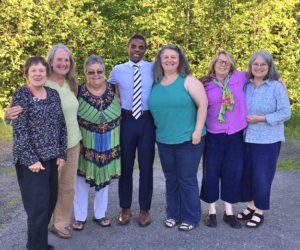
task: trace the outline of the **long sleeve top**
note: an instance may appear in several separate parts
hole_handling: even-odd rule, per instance
[[[73,92],[72,92],[66,79],[65,78],[64,84],[61,88],[58,83],[48,80],[46,81],[45,86],[49,87],[56,90],[60,96],[61,104],[64,115],[67,128],[68,142],[68,150],[76,145],[77,145],[82,138],[77,120],[77,114],[79,106],[78,101]],[[5,126],[10,126],[12,121],[8,119],[7,120],[3,114],[3,118]]]
[[[17,90],[13,96],[13,106],[20,105],[23,107],[23,111],[19,115],[17,119],[12,121],[14,142],[13,149],[13,161],[15,165],[19,161],[21,165],[29,166],[39,161],[44,161],[56,158],[61,158],[66,160],[67,156],[67,133],[65,121],[61,106],[60,98],[57,92],[51,88],[45,87],[47,94],[47,99],[38,99],[32,95],[28,89],[24,86]]]
[[[238,71],[234,71],[230,78],[227,86],[231,91],[234,97],[234,101],[233,110],[231,111],[226,110],[225,115],[225,122],[221,124],[218,120],[218,117],[222,102],[222,89],[213,82],[214,81],[205,82],[205,88],[208,100],[208,106],[206,123],[206,127],[207,131],[214,134],[225,133],[229,135],[235,133],[244,129],[247,125],[247,111],[245,98],[243,90],[245,84],[247,83],[248,79],[246,72]],[[211,78],[215,78],[212,74]],[[220,83],[224,84],[224,80]]]
[[[258,115],[265,116],[267,122],[249,123],[245,131],[245,142],[252,143],[264,144],[273,143],[285,140],[284,133],[284,122],[290,118],[291,114],[289,99],[287,94],[281,83],[277,81],[267,80],[261,85],[255,89],[253,80],[249,80],[244,89],[245,93],[246,100],[248,113],[250,115]]]

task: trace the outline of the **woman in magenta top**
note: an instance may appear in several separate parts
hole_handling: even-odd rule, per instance
[[[201,79],[204,84],[208,100],[207,121],[206,119],[207,136],[203,159],[203,175],[201,193],[200,198],[209,204],[209,212],[205,219],[205,224],[210,227],[217,227],[216,212],[216,202],[220,197],[225,203],[225,211],[222,219],[233,228],[240,228],[241,224],[236,218],[233,213],[232,204],[240,201],[240,184],[242,175],[243,163],[243,150],[244,146],[243,139],[243,130],[247,125],[247,111],[243,88],[248,79],[245,72],[237,71],[235,67],[235,61],[232,55],[226,51],[219,51],[211,61],[209,69],[209,75]]]

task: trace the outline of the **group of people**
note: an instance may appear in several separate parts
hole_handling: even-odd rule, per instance
[[[179,230],[190,231],[199,223],[201,215],[200,199],[210,204],[205,223],[208,227],[217,227],[216,202],[220,197],[225,203],[223,220],[232,228],[241,228],[240,220],[247,220],[246,226],[255,228],[264,222],[263,210],[269,209],[271,188],[281,144],[284,139],[284,123],[291,115],[289,100],[284,84],[278,81],[280,77],[270,54],[264,50],[254,53],[249,61],[248,72],[236,71],[234,57],[227,51],[219,51],[210,63],[208,75],[198,80],[192,74],[185,56],[181,49],[175,45],[166,45],[158,53],[154,63],[142,60],[147,46],[143,35],[133,35],[127,45],[129,61],[113,68],[106,83],[105,78],[105,64],[99,56],[91,55],[84,64],[84,70],[87,81],[78,86],[75,78],[73,56],[65,45],[54,45],[47,55],[47,62],[42,57],[29,57],[24,65],[27,85],[17,90],[5,114],[6,120],[12,120],[14,139],[14,161],[25,210],[28,216],[28,249],[54,249],[48,242],[48,226],[51,220],[51,231],[64,239],[72,237],[69,228],[73,206],[75,221],[72,225],[74,230],[83,230],[87,217],[89,188],[93,187],[96,191],[94,202],[94,221],[105,227],[110,226],[110,220],[105,216],[108,202],[108,186],[112,179],[119,178],[119,198],[121,210],[117,220],[120,225],[129,224],[132,214],[133,168],[137,150],[139,170],[139,226],[148,226],[151,222],[150,212],[153,188],[153,165],[156,141],[166,183],[166,218],[163,224],[170,229],[177,226]],[[246,209],[235,216],[231,205],[238,202],[248,202]],[[197,177],[198,167],[203,153],[203,178],[200,192]]]

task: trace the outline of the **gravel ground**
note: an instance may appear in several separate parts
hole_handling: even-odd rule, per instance
[[[109,208],[107,214],[112,220],[112,227],[104,229],[91,222],[93,214],[90,206],[88,222],[83,232],[74,232],[71,240],[62,240],[50,233],[49,242],[55,245],[57,249],[175,249],[275,249],[300,249],[300,212],[298,208],[300,204],[300,171],[277,172],[272,191],[272,211],[265,214],[265,224],[257,230],[250,230],[243,227],[241,230],[235,230],[230,228],[221,221],[223,206],[220,201],[217,206],[218,210],[218,228],[212,229],[205,227],[202,222],[195,230],[189,233],[184,233],[164,228],[162,222],[164,218],[165,202],[165,195],[164,178],[161,170],[159,170],[160,163],[157,154],[155,162],[153,203],[151,213],[153,222],[148,228],[139,229],[136,217],[138,213],[137,202],[137,193],[138,173],[136,172],[134,178],[135,182],[133,209],[134,215],[130,225],[123,227],[117,226],[115,218],[119,212],[117,190],[117,181],[113,182],[110,187]],[[0,250],[23,249],[26,242],[26,216],[23,207],[13,165],[11,152],[12,142],[8,141],[0,141]],[[283,143],[280,159],[300,160],[300,141]],[[202,218],[204,217],[208,206],[202,202]],[[239,204],[235,206],[238,212],[244,205]],[[199,182],[201,179],[201,171],[199,171]]]

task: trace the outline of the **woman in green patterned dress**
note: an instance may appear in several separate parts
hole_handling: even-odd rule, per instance
[[[101,58],[95,55],[91,55],[86,61],[84,65],[84,69],[87,82],[83,83],[79,86],[78,95],[79,106],[78,115],[78,120],[82,136],[82,140],[80,144],[80,151],[78,171],[78,176],[75,185],[74,210],[75,220],[73,227],[74,230],[82,230],[87,217],[88,205],[88,194],[90,187],[94,187],[96,191],[94,202],[94,220],[104,227],[110,226],[110,220],[105,217],[108,201],[108,187],[111,179],[120,177],[120,149],[119,140],[121,111],[119,102],[112,84],[105,82],[104,76],[105,74],[105,66]]]

